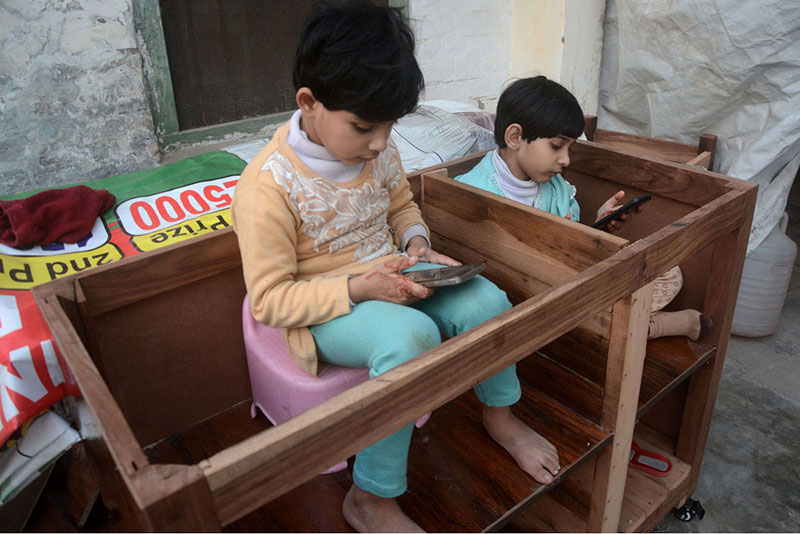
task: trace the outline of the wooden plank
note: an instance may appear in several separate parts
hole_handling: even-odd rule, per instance
[[[687,165],[700,166],[710,169],[711,153],[706,151],[697,155],[691,159],[685,162]]]
[[[468,185],[450,181],[433,175],[425,175],[423,184],[425,189],[425,217],[431,229],[445,238],[479,251],[523,272],[536,273],[536,277],[552,285],[559,283],[570,276],[617,252],[626,242],[607,233],[601,232],[534,208],[528,207]]]
[[[638,417],[640,418],[685,380],[708,362],[716,354],[716,349],[712,348],[699,349],[697,354],[693,352],[685,338],[679,337],[668,337],[648,341],[647,351],[639,400]]]
[[[400,501],[405,510],[427,531],[462,531],[497,530],[517,515],[523,508],[553,487],[539,484],[521,470],[510,456],[487,435],[482,424],[482,406],[472,393],[468,392],[434,412],[428,424],[418,431],[409,456],[409,492]],[[513,407],[515,414],[551,442],[558,450],[562,468],[559,478],[568,477],[569,473],[608,442],[610,436],[588,421],[557,403],[534,388],[524,387],[522,400]]]
[[[91,315],[98,315],[179,287],[221,272],[240,268],[241,262],[236,236],[231,226],[178,244],[169,245],[154,251],[95,268],[77,276],[86,295],[88,310]]]
[[[688,491],[693,492],[697,484],[712,418],[715,400],[717,396],[734,313],[756,198],[757,188],[752,188],[741,195],[746,203],[743,211],[744,215],[742,224],[732,231],[725,233],[714,245],[708,286],[703,310],[714,322],[715,328],[709,343],[717,347],[712,365],[705,366],[693,375],[689,383],[689,395],[683,418],[677,449],[677,456],[696,468],[692,474]]]
[[[595,136],[597,128],[597,115],[584,115],[585,122],[584,129],[584,134],[588,141],[595,141]]]
[[[615,304],[613,309],[602,416],[602,426],[615,433],[611,447],[604,450],[597,456],[588,524],[589,531],[609,532],[615,530],[619,522],[625,483],[625,477],[636,418],[637,403],[631,401],[638,398],[646,348],[648,322],[652,299],[652,284],[648,284]]]
[[[541,351],[555,361],[573,370],[582,376],[597,384],[605,383],[606,363],[609,345],[610,325],[611,321],[608,313],[602,311],[581,324],[574,329],[543,347]]]
[[[707,151],[710,155],[709,161],[707,163],[706,168],[713,171],[714,167],[717,142],[717,136],[712,134],[703,134],[700,138],[697,151],[699,155]]]
[[[559,491],[560,486],[553,491],[544,496],[537,501],[507,527],[507,532],[586,532],[586,520],[575,514],[563,501],[569,501],[569,497]]]
[[[72,286],[74,279],[68,278],[52,283],[36,286],[33,290],[36,300],[51,331],[58,341],[59,348],[94,417],[95,422],[105,438],[113,446],[111,450],[114,460],[124,474],[131,475],[148,462],[106,384],[84,348],[72,325],[66,317],[54,295],[60,286]]]
[[[144,446],[175,432],[180,431],[235,404],[251,397],[250,382],[241,327],[242,302],[245,292],[242,274],[237,270],[228,270],[95,316],[92,321],[100,357],[103,362],[103,376],[138,441]]]
[[[517,365],[517,372],[520,379],[544,392],[544,393],[595,423],[600,424],[602,409],[603,391],[601,385],[586,378],[569,368],[537,351],[521,361]]]
[[[454,258],[464,263],[484,263],[485,269],[481,274],[499,286],[503,288],[512,303],[518,303],[551,289],[552,285],[538,279],[523,271],[518,270],[503,263],[492,257],[468,247],[445,238],[436,232],[432,232],[431,236],[432,246],[438,251]]]
[[[482,406],[470,391],[435,411],[427,424],[414,432],[409,453],[408,474],[409,489],[400,499],[403,509],[428,531],[475,531],[496,527],[515,516],[526,502],[533,500],[551,488],[537,483],[520,469],[509,455],[489,437],[483,428],[481,414]],[[348,470],[334,474],[318,476],[229,525],[226,530],[323,531],[349,530],[341,515],[341,501],[353,481]],[[536,390],[524,384],[522,400],[512,408],[522,420],[542,434],[558,448],[563,468],[560,477],[570,477],[570,472],[610,440],[610,435]],[[222,450],[269,425],[264,417],[249,418],[248,403],[243,403],[183,433],[160,442],[147,449],[151,462],[199,462],[211,452]]]
[[[445,162],[427,167],[408,174],[409,179],[429,173],[444,169],[449,177],[454,178],[470,171],[485,155],[489,151],[488,149],[483,151],[471,154]]]
[[[579,140],[572,146],[570,167],[565,171],[565,177],[569,180],[570,169],[600,178],[691,204],[698,207],[710,203],[725,193],[735,181],[722,175],[644,155],[638,155],[632,152],[603,147]]]
[[[593,141],[599,144],[617,149],[680,163],[686,162],[698,153],[697,146],[659,138],[649,137],[604,129],[596,129]]]

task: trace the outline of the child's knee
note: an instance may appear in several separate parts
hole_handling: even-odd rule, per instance
[[[486,289],[486,304],[487,312],[491,314],[492,317],[508,310],[513,306],[507,297],[506,293],[494,284],[489,282],[490,287]]]
[[[370,373],[372,377],[383,373],[431,349],[441,343],[441,335],[435,322],[423,315],[411,324],[398,324],[396,328],[385,342],[382,350],[373,360]]]
[[[512,306],[505,292],[489,280],[482,277],[476,277],[474,280],[476,284],[475,293],[472,300],[475,312],[480,315],[479,322],[485,321],[510,309]]]

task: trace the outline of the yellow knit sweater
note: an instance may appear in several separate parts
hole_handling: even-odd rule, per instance
[[[290,123],[286,123],[246,167],[236,187],[231,210],[234,229],[238,237],[245,281],[254,318],[266,326],[284,328],[284,336],[294,360],[300,368],[312,375],[321,373],[312,336],[306,327],[325,322],[350,312],[347,285],[348,274],[358,275],[397,252],[400,239],[410,226],[423,223],[419,208],[414,202],[396,147],[392,144],[374,160],[368,161],[359,176],[345,183],[336,183],[319,176],[296,155],[287,142]]]

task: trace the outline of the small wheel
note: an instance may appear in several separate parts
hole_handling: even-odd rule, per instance
[[[699,502],[692,499],[687,499],[684,505],[679,508],[674,508],[673,511],[675,517],[685,522],[691,521],[695,516],[702,520],[706,511]]]
[[[691,511],[685,505],[679,508],[676,508],[673,510],[675,517],[682,521],[687,522],[691,521],[692,515]]]

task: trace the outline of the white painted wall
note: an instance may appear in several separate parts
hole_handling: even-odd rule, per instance
[[[417,41],[417,58],[426,81],[426,88],[423,100],[445,99],[471,103],[493,112],[504,83],[508,80],[510,71],[511,21],[511,0],[409,0],[409,14]]]
[[[425,99],[446,99],[472,103],[494,112],[499,94],[511,79],[542,74],[563,84],[575,94],[585,112],[595,114],[598,106],[598,92],[605,0],[409,0],[409,13],[417,39],[417,57],[426,80]]]

